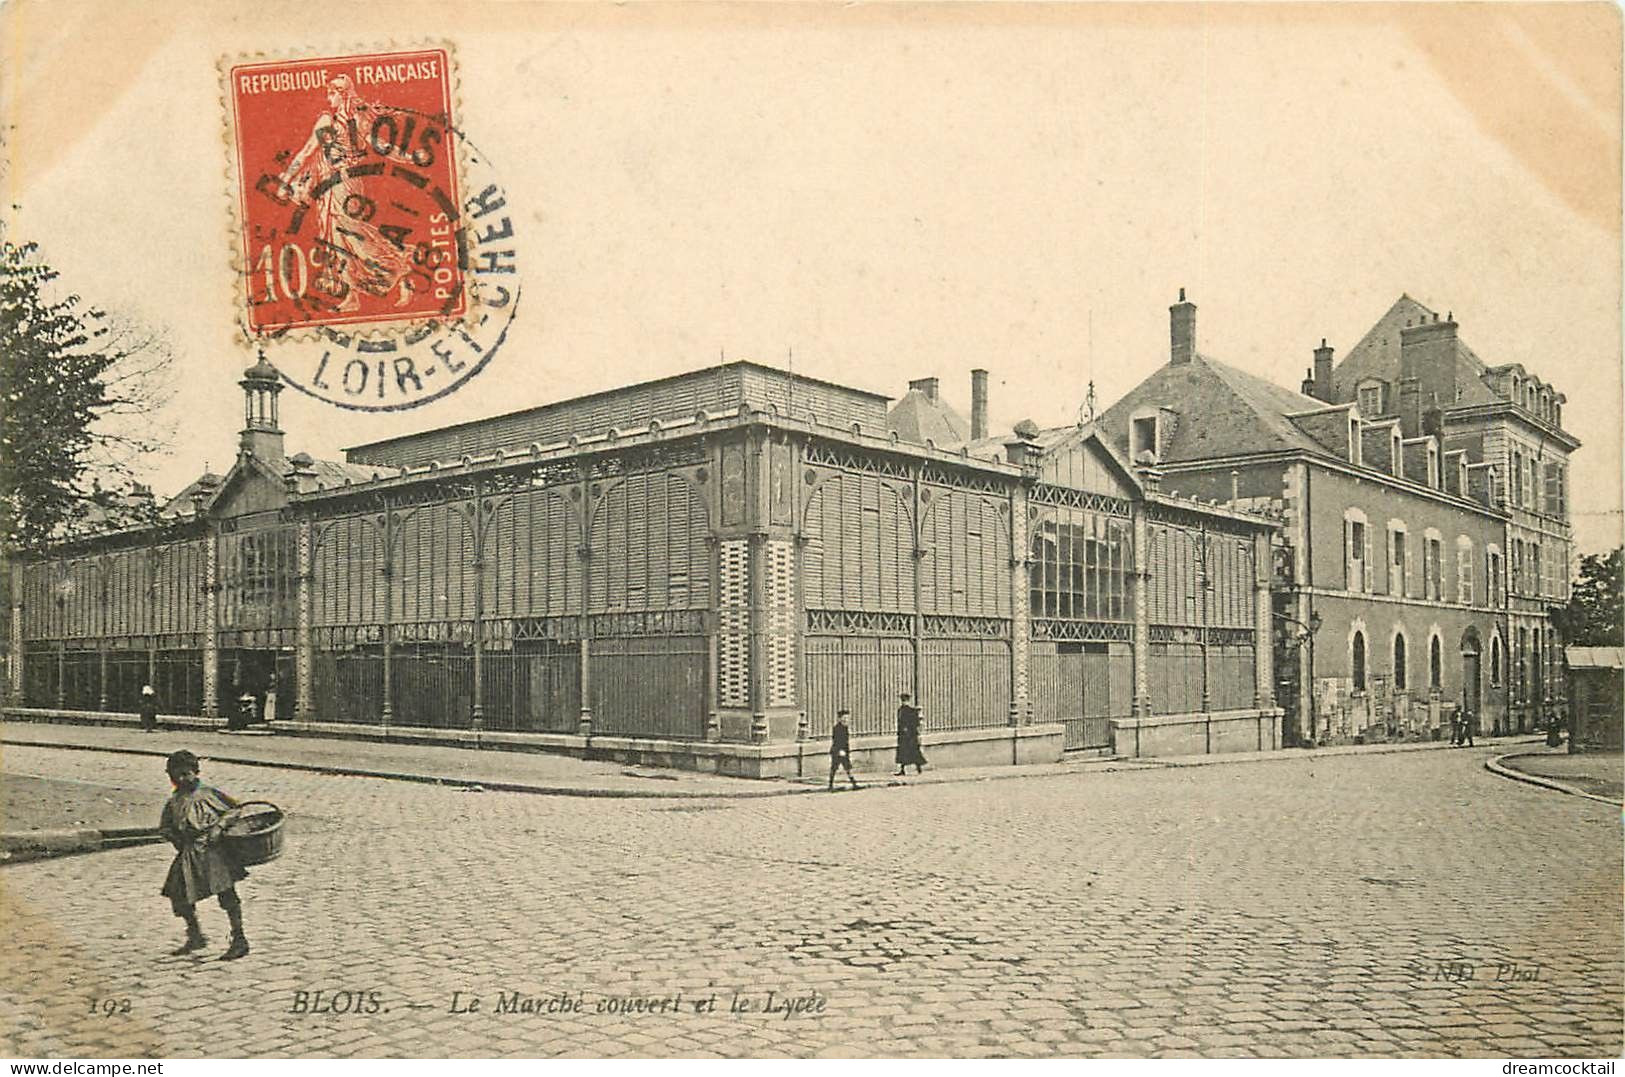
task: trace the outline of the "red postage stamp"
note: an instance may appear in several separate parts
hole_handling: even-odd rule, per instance
[[[246,324],[253,335],[274,334],[302,328],[456,318],[466,312],[465,253],[459,251],[458,135],[452,121],[452,81],[447,50],[433,48],[330,58],[240,64],[229,69]]]

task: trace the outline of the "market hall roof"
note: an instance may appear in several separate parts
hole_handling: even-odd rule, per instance
[[[742,408],[763,410],[835,427],[860,426],[867,434],[887,431],[888,396],[744,360],[739,360],[486,418],[354,446],[345,450],[347,460],[354,464],[412,467],[516,448],[602,434],[615,430],[622,434],[648,429],[651,423],[668,423],[704,412],[736,412]]]

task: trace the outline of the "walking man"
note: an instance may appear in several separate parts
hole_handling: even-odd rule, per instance
[[[838,711],[831,735],[830,755],[831,759],[829,776],[828,791],[834,791],[834,785],[837,769],[844,767],[853,789],[859,788],[852,771],[850,760],[850,734],[847,720],[850,712],[843,708]]]
[[[1464,709],[1462,713],[1462,741],[1464,745],[1470,747],[1474,747],[1474,727],[1476,723],[1476,716],[1472,711]]]
[[[896,759],[898,767],[897,776],[905,775],[906,765],[915,765],[917,774],[923,772],[923,764],[927,761],[923,755],[920,742],[921,718],[919,710],[911,704],[911,697],[908,692],[900,693],[900,704],[897,711],[897,736]]]

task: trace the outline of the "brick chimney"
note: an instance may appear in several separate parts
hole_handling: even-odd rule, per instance
[[[1315,392],[1312,394],[1315,398],[1327,403],[1333,403],[1332,373],[1334,349],[1329,346],[1323,337],[1320,347],[1314,349],[1314,360],[1313,375]]]
[[[1414,377],[1401,377],[1399,384],[1398,395],[1401,432],[1405,438],[1414,438],[1422,435],[1422,410],[1420,381]]]
[[[936,376],[911,380],[908,387],[912,391],[919,391],[934,403],[938,400],[939,380]]]
[[[971,425],[970,436],[972,440],[978,440],[986,437],[988,430],[988,370],[978,368],[971,371]]]
[[[1170,365],[1180,365],[1190,363],[1196,353],[1196,305],[1186,300],[1185,290],[1180,288],[1178,302],[1170,308],[1171,351],[1170,358]]]
[[[1456,387],[1457,324],[1451,316],[1443,320],[1435,313],[1431,319],[1401,329],[1400,377],[1417,379],[1422,408],[1448,407],[1456,401]],[[1408,431],[1406,436],[1416,436]]]

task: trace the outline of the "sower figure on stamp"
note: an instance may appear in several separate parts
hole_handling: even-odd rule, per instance
[[[162,813],[159,831],[178,850],[161,891],[170,900],[174,913],[186,923],[187,941],[172,953],[183,956],[207,945],[196,915],[196,902],[215,895],[227,913],[232,931],[229,946],[219,959],[234,960],[250,952],[243,928],[241,901],[235,889],[236,882],[246,877],[246,871],[229,856],[222,841],[221,825],[225,813],[238,802],[224,793],[200,782],[198,757],[183,749],[169,755],[166,768],[175,790]]]
[[[896,774],[900,776],[904,774],[908,765],[915,765],[917,773],[923,773],[923,766],[927,761],[923,755],[920,743],[921,719],[919,710],[911,704],[911,697],[908,692],[900,693],[900,704],[897,711],[897,737],[896,760],[898,767]]]
[[[834,791],[837,769],[844,767],[853,789],[859,788],[852,771],[850,759],[850,733],[847,721],[850,712],[846,708],[839,709],[831,733],[830,757],[831,757],[828,787],[829,791]]]

